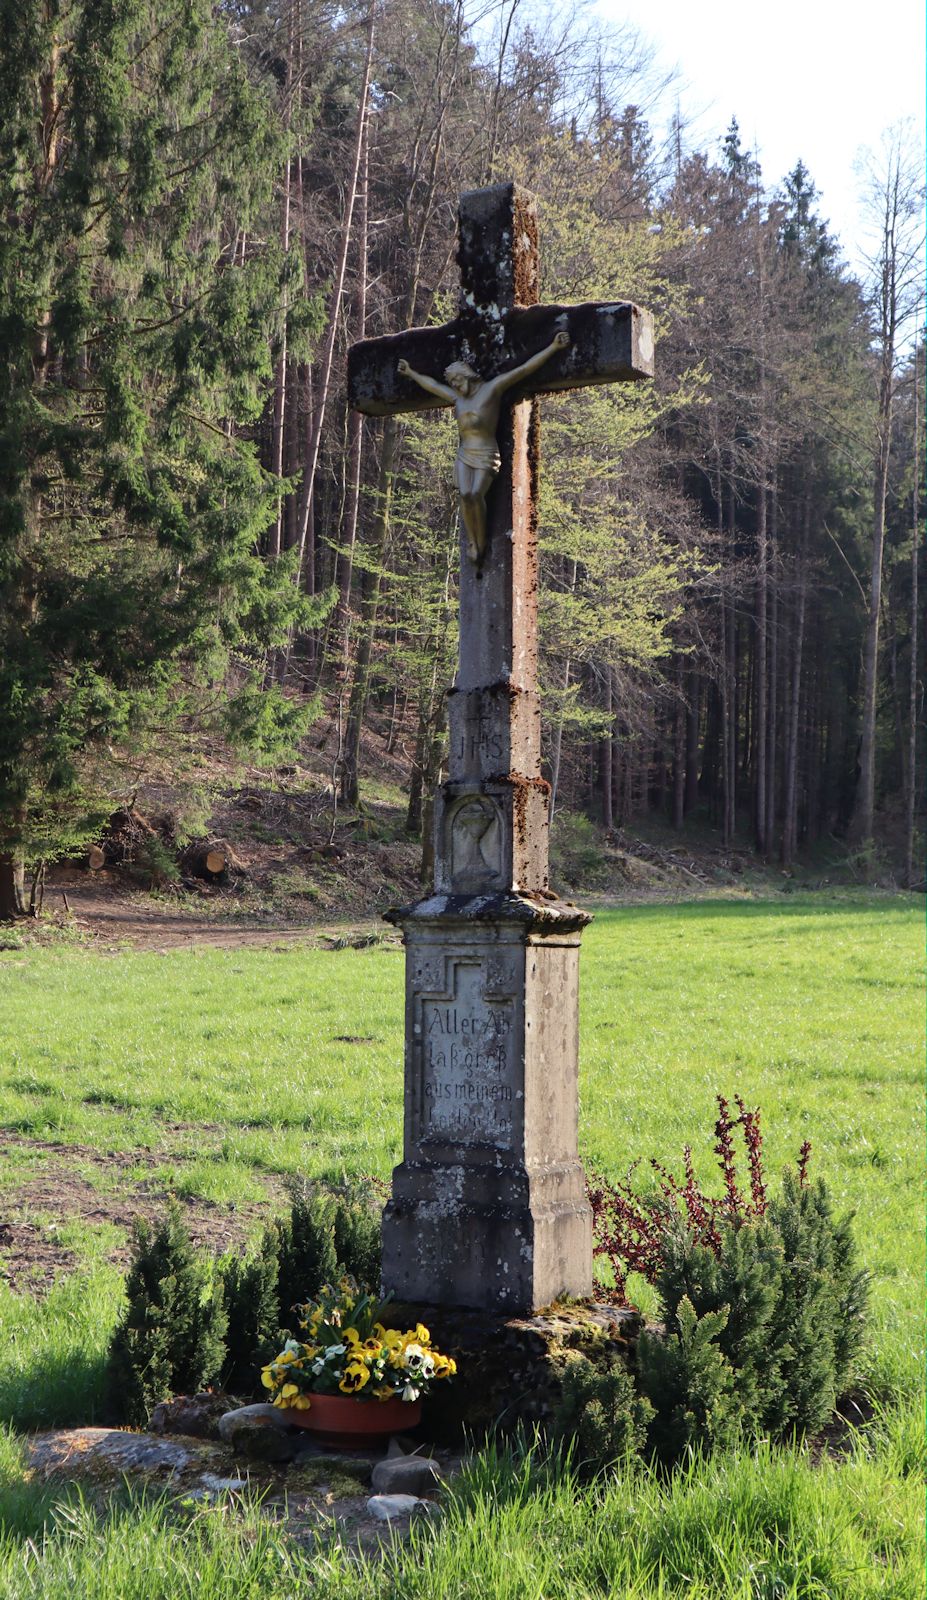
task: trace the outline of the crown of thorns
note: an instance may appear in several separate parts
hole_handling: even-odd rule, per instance
[[[479,381],[479,374],[467,363],[463,361],[455,361],[448,366],[445,370],[445,377],[449,379],[456,376],[462,376],[471,378]]]

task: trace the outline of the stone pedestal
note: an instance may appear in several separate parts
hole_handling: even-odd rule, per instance
[[[403,929],[406,946],[406,1063],[404,1161],[394,1172],[392,1194],[383,1222],[383,1284],[402,1301],[492,1309],[514,1314],[531,1313],[565,1295],[580,1297],[591,1294],[591,1215],[577,1152],[578,963],[580,932],[589,917],[572,907],[511,894],[477,896],[436,894],[418,905],[389,915]]]

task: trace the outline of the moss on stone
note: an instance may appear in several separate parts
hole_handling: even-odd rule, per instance
[[[457,1377],[436,1385],[426,1401],[418,1437],[439,1443],[456,1443],[466,1436],[477,1440],[491,1430],[511,1432],[518,1426],[546,1423],[560,1399],[563,1372],[568,1361],[580,1355],[604,1369],[616,1354],[630,1363],[642,1322],[637,1311],[589,1302],[566,1301],[530,1318],[508,1318],[481,1311],[389,1304],[383,1318],[392,1327],[407,1327],[421,1320],[428,1326],[433,1344],[457,1361]]]

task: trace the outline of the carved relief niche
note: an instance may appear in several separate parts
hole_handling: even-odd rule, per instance
[[[447,819],[447,851],[453,891],[469,893],[494,889],[502,884],[502,820],[492,800],[481,794],[464,795],[449,813]]]

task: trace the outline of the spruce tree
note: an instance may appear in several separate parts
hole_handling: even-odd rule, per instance
[[[20,911],[23,858],[60,853],[106,809],[118,752],[201,720],[208,700],[221,704],[222,727],[250,748],[272,747],[303,720],[277,691],[258,693],[261,653],[306,612],[285,561],[265,564],[258,554],[262,532],[274,516],[279,481],[261,470],[252,442],[241,435],[261,413],[287,304],[289,349],[297,348],[313,310],[294,284],[295,260],[274,243],[276,228],[261,225],[285,153],[271,105],[250,81],[224,22],[205,0],[0,0],[0,348],[0,917]],[[234,662],[236,686],[225,696],[214,692]]]

